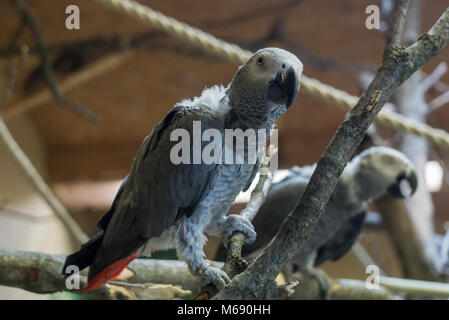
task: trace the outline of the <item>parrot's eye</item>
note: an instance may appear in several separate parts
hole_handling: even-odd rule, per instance
[[[257,64],[262,65],[264,61],[262,57],[259,57],[257,60]]]

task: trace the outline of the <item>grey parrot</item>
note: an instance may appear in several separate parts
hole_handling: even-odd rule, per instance
[[[314,267],[330,260],[337,260],[349,251],[361,233],[366,214],[367,202],[377,198],[387,192],[395,197],[407,197],[413,194],[417,187],[417,176],[411,162],[400,152],[394,149],[385,147],[371,147],[358,155],[350,161],[340,177],[324,212],[310,238],[292,261],[291,265],[285,267],[284,271],[288,278],[296,268],[303,274],[312,274],[316,271]],[[279,229],[284,219],[294,208],[299,198],[305,190],[316,165],[290,168],[287,176],[272,185],[266,200],[255,217],[253,224],[258,235],[255,242],[243,248],[243,255],[251,257],[256,255],[275,235]],[[224,251],[222,247],[217,254],[217,259],[222,260]]]
[[[239,67],[228,87],[218,86],[203,90],[202,96],[176,104],[144,140],[135,157],[128,176],[124,180],[109,210],[98,223],[99,232],[78,251],[67,257],[62,274],[68,275],[65,270],[70,265],[78,266],[80,270],[89,266],[89,282],[85,290],[95,289],[116,276],[136,257],[148,256],[154,251],[175,248],[179,259],[185,260],[192,274],[203,277],[204,283],[210,283],[221,289],[230,281],[225,272],[205,262],[203,249],[206,239],[204,233],[221,237],[225,242],[236,231],[246,234],[246,243],[252,243],[257,236],[250,221],[238,216],[225,216],[239,192],[249,187],[260,167],[260,157],[254,163],[250,161],[249,147],[245,146],[239,158],[237,149],[233,150],[234,140],[230,144],[225,141],[215,141],[222,149],[212,149],[217,162],[198,161],[198,150],[204,150],[212,138],[203,136],[212,129],[219,132],[222,140],[228,130],[245,131],[249,129],[267,131],[272,129],[277,118],[291,106],[296,97],[303,68],[302,64],[296,56],[284,50],[276,48],[265,48],[254,53],[245,64]],[[188,134],[188,145],[178,145],[183,132]],[[178,162],[180,150],[185,161]],[[234,162],[223,159],[230,154]],[[236,158],[248,159],[240,163]],[[194,128],[200,126],[200,135]],[[257,141],[265,146],[265,141]]]

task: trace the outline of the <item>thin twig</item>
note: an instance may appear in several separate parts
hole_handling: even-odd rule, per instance
[[[375,261],[360,242],[361,241],[357,241],[353,246],[351,249],[352,253],[356,256],[359,261],[365,268],[371,265],[378,265]],[[378,270],[381,275],[385,275],[385,272],[381,269]]]
[[[449,284],[445,283],[429,281],[424,281],[408,279],[404,279],[396,278],[381,276],[379,280],[379,284],[386,288],[396,292],[401,292],[413,294],[426,295],[437,296],[447,298],[449,297]]]
[[[25,30],[26,24],[25,19],[22,18],[18,26],[12,35],[11,38],[6,46],[6,47],[5,51],[7,55],[11,54],[13,52],[18,40],[19,40]],[[20,55],[22,54],[22,50],[17,51]]]
[[[449,103],[449,91],[446,91],[445,93],[441,95],[429,102],[429,105],[432,112],[442,106],[447,105],[445,104]]]
[[[8,66],[4,66],[4,70],[3,74],[0,74],[0,113],[7,104],[13,92],[16,83],[18,70],[18,66],[10,58],[11,62]]]
[[[395,46],[400,46],[402,37],[405,20],[410,0],[396,0],[394,6],[392,18],[389,29],[388,34],[387,42],[385,48],[385,52],[389,53],[393,51]]]
[[[22,16],[27,25],[31,28],[36,43],[39,51],[46,81],[56,101],[61,105],[79,114],[85,118],[93,122],[97,122],[101,119],[98,115],[87,108],[66,98],[62,93],[57,84],[52,68],[47,46],[46,45],[38,23],[36,19],[28,8],[23,0],[14,0],[17,9]]]
[[[268,171],[270,160],[277,151],[273,145],[270,145],[268,152],[260,169],[264,174],[260,174],[258,183],[253,191],[252,191],[250,199],[245,208],[241,211],[240,215],[248,220],[252,221],[265,201],[266,197],[271,186],[273,177],[272,172]],[[225,262],[223,269],[228,275],[232,280],[232,278],[246,269],[247,264],[241,256],[242,248],[244,243],[245,237],[242,233],[237,233],[232,235],[227,245],[227,252]]]
[[[326,281],[330,284],[328,299],[333,300],[398,300],[401,298],[390,291],[382,286],[376,288],[368,289],[365,281],[350,279],[334,279],[328,278]],[[308,276],[301,279],[300,283],[296,288],[295,292],[288,298],[292,300],[316,300],[323,299],[322,288],[317,278],[312,276]],[[323,272],[322,276],[328,277]]]
[[[434,69],[432,73],[425,78],[421,83],[420,85],[422,90],[426,92],[435,85],[446,72],[447,72],[448,68],[447,63],[443,61]]]
[[[61,92],[66,92],[76,87],[86,83],[120,66],[130,58],[132,54],[128,52],[123,53],[110,54],[87,66],[81,70],[72,74],[62,81],[60,87]],[[51,91],[45,89],[24,100],[10,106],[5,110],[2,115],[5,120],[11,119],[24,113],[41,106],[52,98]]]
[[[18,70],[20,66],[23,62],[27,52],[26,48],[21,48],[20,55],[17,63],[13,56],[9,60],[10,64],[7,69],[4,73],[4,80],[0,79],[0,113],[8,102],[14,90],[17,78]],[[9,41],[8,45],[6,47],[6,51],[9,52],[12,50],[23,33],[25,25],[24,19],[22,19],[19,25]]]

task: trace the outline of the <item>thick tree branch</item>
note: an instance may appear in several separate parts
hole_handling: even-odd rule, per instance
[[[118,281],[112,281],[96,290],[88,291],[85,295],[100,299],[171,299],[184,296],[192,292],[181,289],[179,285],[185,285],[191,289],[199,289],[199,281],[190,274],[185,264],[179,261],[168,262],[163,260],[138,259],[129,265],[131,270],[138,270],[133,280],[144,283],[125,283]],[[82,271],[79,278],[80,284],[78,289],[69,289],[65,282],[75,283],[71,280],[62,278],[61,271],[66,257],[62,255],[53,255],[36,252],[19,251],[6,249],[0,249],[0,285],[20,288],[34,293],[45,294],[63,291],[73,293],[82,294],[82,290],[87,284],[86,270]],[[155,283],[166,283],[169,280],[170,285],[152,284]]]
[[[361,142],[366,131],[393,91],[421,66],[436,55],[449,42],[449,7],[428,33],[420,37],[416,43],[405,49],[396,47],[388,53],[388,47],[383,58],[383,62],[370,86],[362,95],[357,103],[340,126],[319,161],[316,169],[304,193],[296,207],[284,221],[275,238],[245,272],[235,277],[228,286],[219,292],[213,299],[244,299],[265,298],[282,266],[289,262],[304,245],[317,223],[346,164]]]
[[[136,259],[128,266],[134,275],[127,283],[120,281],[111,281],[97,290],[89,291],[85,294],[93,298],[106,299],[171,299],[185,295],[187,291],[180,288],[181,287],[195,293],[199,292],[201,281],[190,273],[186,264],[182,261],[147,259]],[[66,280],[60,275],[65,259],[65,255],[48,254],[37,252],[22,251],[6,249],[0,249],[0,285],[14,287],[41,294],[60,292],[81,293],[87,283],[86,278],[87,270],[81,271],[80,280],[80,288],[75,290],[67,289]],[[361,281],[342,279],[332,280],[331,296],[337,299],[391,299],[396,297],[383,288],[379,290],[368,290]],[[302,282],[297,288],[292,298],[306,297],[311,298],[319,298],[320,294],[316,278],[307,280],[307,284]],[[413,286],[409,286],[408,290],[419,291],[420,283],[418,282]],[[397,285],[390,279],[390,286],[393,290],[397,290]],[[288,285],[279,288],[289,290]],[[219,267],[221,263],[215,262]],[[160,285],[161,282],[168,285]],[[406,287],[402,283],[400,287]]]

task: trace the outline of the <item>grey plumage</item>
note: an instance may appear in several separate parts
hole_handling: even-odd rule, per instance
[[[83,247],[85,257],[91,257],[90,249],[95,252],[93,260],[86,263],[90,265],[89,280],[113,263],[136,252],[140,256],[147,256],[156,250],[176,248],[179,258],[186,261],[192,273],[203,276],[205,282],[212,283],[219,288],[230,280],[224,272],[207,264],[204,260],[203,246],[206,240],[204,232],[227,239],[235,230],[246,234],[248,243],[254,241],[256,235],[250,222],[240,217],[224,217],[227,211],[240,191],[249,185],[259,168],[259,162],[238,164],[218,163],[196,163],[194,159],[197,155],[193,146],[197,142],[201,144],[202,151],[210,141],[195,140],[195,120],[201,125],[200,138],[209,128],[218,131],[223,140],[226,129],[256,129],[270,130],[274,125],[275,120],[291,105],[296,96],[302,68],[301,62],[289,52],[275,48],[267,48],[258,51],[239,69],[228,87],[217,86],[203,91],[201,97],[183,101],[175,106],[145,139],[137,153],[128,176],[124,181],[109,211],[98,224],[101,231],[95,244]],[[173,147],[179,142],[172,135],[178,128],[187,131],[190,140],[187,157],[191,162],[174,164],[172,156]],[[67,258],[66,264],[87,264],[79,260],[80,252]],[[223,158],[231,147],[221,140]],[[239,153],[232,149],[234,157],[238,157]],[[248,151],[245,147],[243,156],[247,156]]]
[[[325,210],[310,238],[306,244],[294,258],[292,263],[296,265],[304,272],[310,271],[314,266],[324,263],[325,261],[338,259],[350,249],[361,232],[363,224],[367,202],[389,192],[395,196],[409,196],[406,189],[408,183],[408,192],[412,193],[416,190],[417,184],[416,174],[410,161],[401,153],[391,148],[381,147],[373,147],[366,150],[354,158],[347,166],[340,178]],[[289,170],[289,175],[272,186],[265,202],[254,219],[253,224],[258,235],[255,242],[243,248],[243,254],[253,256],[273,238],[284,219],[294,208],[298,200],[304,191],[316,165],[302,167],[294,167]],[[218,259],[222,258],[222,252],[218,252]]]
[[[366,210],[350,217],[345,221],[335,230],[335,234],[327,241],[319,247],[316,253],[314,264],[314,266],[318,266],[327,261],[336,261],[345,255],[352,247],[362,232],[363,227],[366,216]]]

